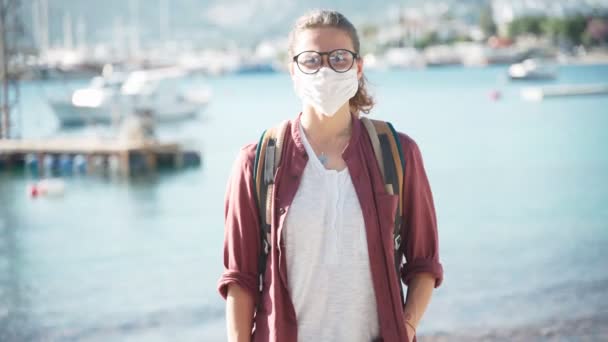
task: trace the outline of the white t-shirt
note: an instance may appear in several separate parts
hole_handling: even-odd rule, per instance
[[[286,217],[283,232],[287,265],[288,287],[295,310],[298,327],[298,342],[316,341],[353,341],[370,342],[379,335],[378,315],[370,268],[365,227],[361,208],[347,168],[341,171],[325,169],[310,146],[301,125],[300,130],[303,143],[310,158],[303,172],[300,185]]]

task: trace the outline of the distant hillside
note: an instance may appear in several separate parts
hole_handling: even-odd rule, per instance
[[[306,1],[284,0],[234,0],[230,1],[214,0],[205,1],[197,0],[106,0],[102,1],[82,0],[48,0],[49,6],[50,44],[59,44],[63,41],[64,19],[69,16],[74,36],[80,31],[89,42],[110,41],[115,35],[116,27],[121,26],[126,27],[135,22],[139,23],[140,38],[143,44],[159,41],[161,37],[161,12],[168,13],[169,39],[190,39],[198,45],[221,45],[229,39],[241,44],[253,44],[266,36],[278,36],[287,34],[295,18],[312,8],[329,7],[341,11],[357,24],[368,23],[380,23],[388,17],[390,12],[407,5],[429,3],[421,0],[398,1],[341,0],[325,1],[312,0]],[[24,21],[27,28],[31,30],[34,12],[32,7],[41,0],[28,0],[23,2]],[[472,4],[487,1],[483,0],[456,1],[452,0],[443,2]],[[163,4],[169,11],[163,11]]]

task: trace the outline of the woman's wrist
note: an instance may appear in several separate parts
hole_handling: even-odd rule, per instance
[[[411,328],[414,332],[414,333],[416,332],[416,328],[413,324],[413,323],[407,320],[405,320],[405,322],[408,326],[412,327]]]
[[[413,332],[413,335],[417,334],[416,333],[416,327],[413,320],[413,316],[411,313],[407,312],[405,312],[404,317],[404,322],[407,324],[405,325],[410,327]]]

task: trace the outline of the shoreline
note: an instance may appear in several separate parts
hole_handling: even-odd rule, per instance
[[[569,319],[553,319],[521,326],[505,328],[486,328],[476,332],[461,331],[451,332],[441,332],[421,335],[417,337],[420,342],[484,341],[599,341],[608,341],[608,311],[604,311],[586,316]],[[469,330],[476,330],[475,327]]]

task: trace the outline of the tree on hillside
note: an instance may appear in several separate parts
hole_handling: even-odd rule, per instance
[[[587,27],[587,18],[580,16],[574,16],[576,17],[568,18],[564,19],[564,38],[569,42],[575,45],[579,45],[582,44],[583,35]]]
[[[481,29],[487,37],[489,37],[496,34],[497,28],[493,18],[492,8],[488,5],[483,7],[480,13],[479,21],[479,25]]]
[[[588,45],[595,44],[603,45],[608,43],[608,19],[604,18],[593,18],[588,22],[585,30],[584,39],[587,41]]]
[[[540,16],[524,16],[526,17],[515,18],[510,24],[508,30],[509,37],[512,38],[525,34],[531,34],[539,37],[542,32],[543,21],[547,18]]]
[[[509,37],[514,38],[521,35],[530,34],[537,36],[545,36],[549,38],[556,44],[568,46],[575,46],[583,43],[589,20],[585,17],[581,15],[563,18],[536,16],[531,16],[518,18],[512,21],[509,27]]]

